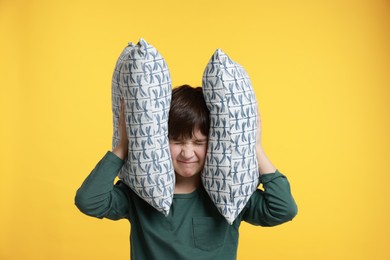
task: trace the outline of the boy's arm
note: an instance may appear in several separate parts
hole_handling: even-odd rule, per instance
[[[263,184],[264,191],[258,190],[252,195],[244,211],[243,220],[255,225],[270,226],[281,224],[294,218],[297,213],[297,206],[293,197],[292,196],[289,183],[285,176],[279,172],[266,155],[263,149],[261,139],[261,129],[262,131],[260,116],[258,112],[258,127],[256,149],[256,155],[259,167],[260,182]]]
[[[75,203],[78,208],[84,213],[88,215],[100,218],[106,217],[112,219],[118,219],[123,218],[127,215],[129,207],[128,190],[125,185],[121,182],[114,186],[113,184],[114,180],[124,163],[124,160],[127,156],[128,141],[124,119],[125,115],[124,110],[125,110],[123,100],[121,100],[121,107],[119,121],[119,140],[118,145],[114,148],[112,152],[108,152],[86,179],[76,194]]]
[[[257,118],[257,123],[256,144],[256,155],[258,163],[260,176],[264,174],[274,173],[276,170],[276,168],[271,162],[266,155],[263,149],[262,144],[262,124],[260,115],[260,111],[258,109]]]
[[[86,179],[76,193],[75,202],[76,206],[84,213],[90,216],[100,218],[104,217],[115,220],[126,217],[129,209],[129,203],[127,195],[126,188],[122,182],[118,185],[113,185],[115,179],[124,162],[114,154],[108,151],[105,156],[101,160]]]
[[[113,149],[112,153],[113,153],[118,157],[123,160],[125,160],[127,156],[128,152],[128,147],[129,143],[126,130],[125,117],[125,106],[124,101],[125,100],[121,99],[121,104],[118,127],[119,139],[117,146]]]
[[[286,177],[277,170],[275,172],[261,175],[260,180],[263,185],[264,191],[259,189],[252,195],[243,212],[243,220],[254,225],[269,226],[275,226],[291,220],[297,215],[297,206],[291,192],[289,183]]]
[[[256,148],[256,155],[258,163],[260,177],[261,175],[273,173],[276,171],[276,168],[268,158],[265,153],[261,145],[258,144]]]
[[[107,218],[116,220],[127,216],[129,205],[126,188],[122,182],[118,185],[113,185],[114,180],[123,164],[123,160],[122,160],[114,154],[108,151],[106,154],[96,166],[77,191],[75,199],[75,204],[81,211],[87,215],[99,218],[107,217]]]

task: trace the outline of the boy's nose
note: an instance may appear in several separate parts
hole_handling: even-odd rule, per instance
[[[181,156],[186,159],[189,159],[193,157],[194,156],[194,152],[192,148],[191,150],[191,147],[186,146],[182,148],[181,152]]]

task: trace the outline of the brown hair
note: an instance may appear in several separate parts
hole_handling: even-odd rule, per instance
[[[188,85],[183,85],[172,89],[172,97],[168,123],[168,131],[169,139],[176,140],[180,140],[190,138],[192,137],[195,130],[199,129],[203,135],[208,136],[210,123],[209,112],[204,99],[201,87],[196,87],[194,88]]]

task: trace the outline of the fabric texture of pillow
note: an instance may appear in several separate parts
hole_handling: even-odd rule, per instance
[[[218,49],[211,58],[205,69],[202,82],[204,95],[207,106],[210,111],[210,131],[205,166],[201,175],[202,183],[213,202],[229,224],[232,224],[247,203],[250,197],[259,185],[259,174],[256,153],[257,115],[258,111],[256,97],[249,78],[244,68],[229,58],[225,53]]]
[[[174,170],[170,152],[168,137],[168,118],[171,100],[172,84],[169,70],[165,61],[158,51],[151,45],[141,38],[138,44],[129,43],[120,56],[117,62],[112,79],[112,104],[114,131],[112,144],[115,148],[119,141],[118,129],[121,99],[123,97],[125,104],[125,112],[126,130],[129,142],[128,149],[128,156],[124,165],[117,176],[139,196],[163,214],[168,215],[173,198],[175,179]]]

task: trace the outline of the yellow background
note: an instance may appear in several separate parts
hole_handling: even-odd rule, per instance
[[[186,83],[200,86],[203,69],[216,48],[221,48],[248,70],[259,101],[263,124],[263,143],[268,156],[280,170],[288,176],[299,208],[299,214],[292,222],[273,228],[263,228],[242,224],[238,259],[390,259],[389,239],[390,227],[389,155],[390,19],[390,3],[384,0],[254,1],[209,0],[185,1],[102,1],[0,0],[0,107],[1,111],[0,160],[0,259],[129,259],[129,225],[127,221],[98,220],[82,215],[74,205],[75,191],[105,152],[110,149],[112,132],[111,97],[111,77],[116,60],[128,41],[137,42],[141,36],[157,48],[167,61],[175,86]]]

